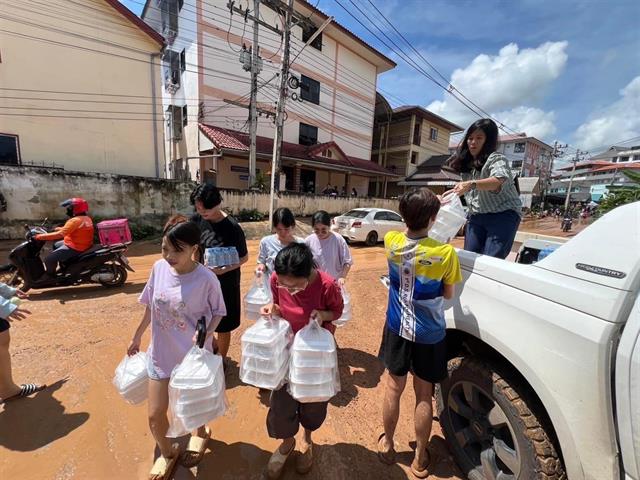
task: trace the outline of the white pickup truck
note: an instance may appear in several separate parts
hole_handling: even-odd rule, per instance
[[[459,250],[464,280],[446,307],[449,355],[449,376],[437,389],[437,402],[440,422],[458,463],[470,480],[535,480],[539,479],[598,480],[640,480],[640,202],[618,208],[607,214],[539,262],[527,266]]]

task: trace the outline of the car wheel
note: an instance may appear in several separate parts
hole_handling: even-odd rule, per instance
[[[374,246],[377,244],[378,240],[378,235],[376,231],[372,231],[368,233],[368,234],[365,241],[366,245],[370,246]]]
[[[545,416],[535,414],[540,408],[530,394],[529,387],[509,371],[502,372],[489,363],[471,357],[467,358],[457,358],[449,362],[449,376],[441,384],[436,396],[439,419],[445,435],[462,470],[470,480],[518,479],[543,480],[567,480],[562,461],[553,441],[554,435],[552,429],[546,426]]]

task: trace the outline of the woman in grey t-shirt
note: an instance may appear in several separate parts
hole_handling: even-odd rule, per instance
[[[469,209],[469,220],[466,227],[464,249],[470,251],[499,258],[506,258],[510,252],[521,218],[522,204],[515,183],[515,177],[505,156],[497,152],[498,132],[497,125],[490,119],[481,119],[472,124],[467,131],[455,154],[448,163],[449,167],[460,174],[463,181],[456,184],[453,190],[457,195],[464,195]]]
[[[304,239],[294,236],[296,222],[293,214],[289,208],[279,208],[275,210],[272,219],[272,229],[275,233],[262,238],[259,245],[259,250],[257,262],[258,264],[257,270],[267,275],[271,275],[273,271],[275,256],[285,247],[293,243],[303,243]]]

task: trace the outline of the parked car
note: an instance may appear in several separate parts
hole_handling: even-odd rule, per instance
[[[516,263],[459,250],[463,279],[455,297],[444,304],[447,331],[448,375],[437,388],[436,399],[440,424],[464,475],[472,480],[516,479],[529,480],[640,480],[640,266],[640,201],[615,209],[540,259],[546,245],[529,245],[538,262],[533,264]]]
[[[404,230],[406,227],[401,216],[395,212],[390,210],[377,208],[356,208],[342,215],[334,217],[332,221],[331,230],[343,236],[347,241],[354,242],[364,242],[370,246],[374,245],[383,240],[386,233],[393,230]]]

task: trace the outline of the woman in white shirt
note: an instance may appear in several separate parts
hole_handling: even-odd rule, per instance
[[[352,257],[348,245],[342,236],[331,231],[330,227],[331,221],[329,214],[325,211],[317,211],[312,217],[312,225],[314,232],[306,238],[305,243],[311,248],[314,258],[319,270],[325,271],[338,281],[339,285],[344,285],[346,278],[353,263]]]
[[[259,252],[257,262],[258,263],[257,270],[268,275],[273,272],[274,260],[278,253],[285,247],[293,243],[301,243],[305,240],[294,236],[296,222],[293,214],[289,208],[279,208],[274,211],[272,219],[272,229],[275,233],[262,238],[259,245]]]

